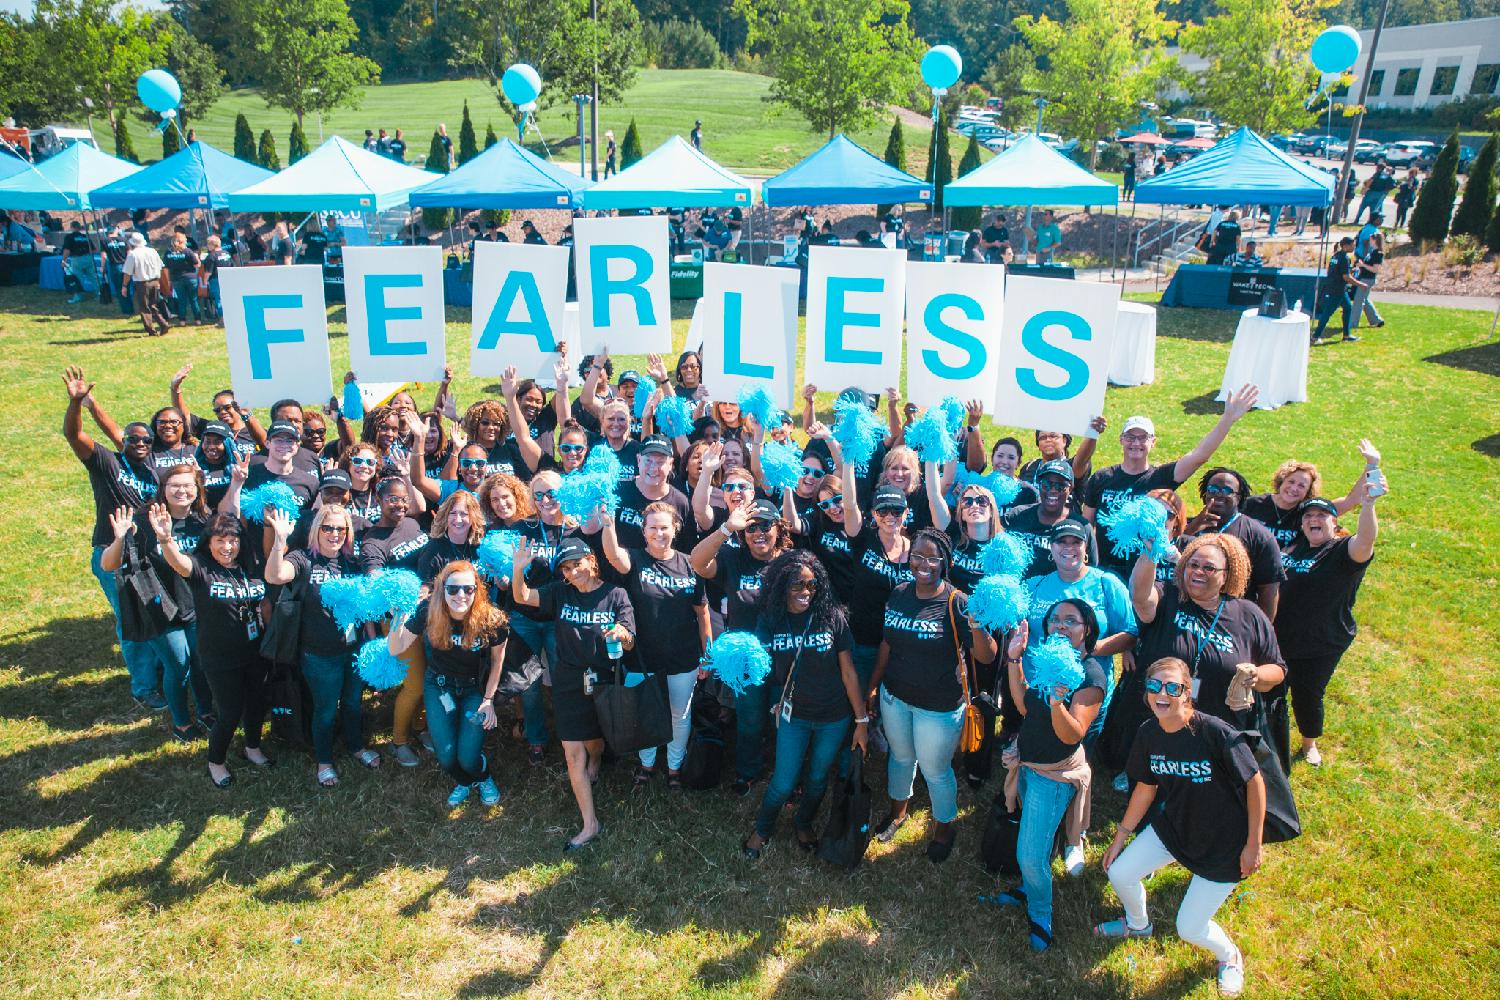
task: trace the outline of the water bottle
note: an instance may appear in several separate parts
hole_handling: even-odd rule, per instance
[[[619,661],[623,656],[623,646],[619,639],[612,636],[606,636],[605,643],[607,656],[613,661]]]
[[[1299,298],[1295,303],[1293,308],[1293,312],[1300,314],[1302,311],[1303,301]]]

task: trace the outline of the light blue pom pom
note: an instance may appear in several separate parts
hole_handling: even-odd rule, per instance
[[[363,681],[372,688],[383,691],[403,684],[409,665],[389,653],[386,638],[381,637],[366,641],[356,654],[355,661],[357,672]]]
[[[684,437],[690,434],[693,424],[692,411],[693,407],[689,400],[681,398],[674,393],[669,393],[658,403],[655,413],[655,424],[658,432],[670,438]]]
[[[477,567],[482,575],[497,580],[508,580],[512,575],[514,554],[522,539],[521,534],[514,530],[507,529],[488,532],[480,544],[477,554]]]
[[[633,411],[635,419],[639,420],[643,418],[651,396],[654,390],[648,391],[646,387],[638,384],[636,391],[633,398]]]
[[[986,576],[995,575],[1021,577],[1031,565],[1033,554],[1032,547],[1013,534],[1003,533],[992,538],[981,548],[980,557],[983,571]]]
[[[841,446],[844,459],[857,465],[869,462],[886,432],[886,426],[861,400],[839,398],[834,403],[835,422],[830,432]]]
[[[964,403],[955,396],[947,396],[935,407],[942,412],[950,435],[956,435],[966,422],[967,414],[967,409]]]
[[[326,580],[319,588],[321,603],[341,628],[345,630],[371,620],[366,613],[368,593],[368,578],[359,576],[346,576]]]
[[[767,441],[761,449],[760,464],[767,486],[773,498],[779,498],[784,489],[795,489],[802,473],[802,454],[800,450],[791,445],[775,441]]]
[[[975,474],[960,464],[955,479],[955,490],[960,491],[970,485],[979,485],[989,490],[1000,507],[1005,507],[1013,503],[1021,493],[1023,486],[1022,481],[997,471],[987,474]]]
[[[1151,497],[1142,495],[1131,499],[1110,510],[1100,512],[1097,521],[1105,527],[1107,537],[1118,555],[1128,558],[1137,557],[1149,540],[1153,546],[1153,560],[1159,564],[1166,562],[1173,544],[1166,526],[1169,513],[1165,505]]]
[[[752,634],[742,631],[727,631],[714,640],[709,647],[707,669],[736,694],[740,694],[764,681],[771,669],[771,657],[760,642]]]
[[[987,575],[979,581],[968,601],[967,610],[970,617],[983,628],[992,632],[1008,631],[1020,623],[1026,616],[1030,606],[1029,595],[1015,576]]]
[[[291,487],[281,481],[270,481],[255,488],[241,492],[240,505],[243,516],[254,523],[260,524],[264,522],[264,510],[268,505],[295,521],[299,516],[301,508]]]
[[[1052,634],[1027,653],[1029,686],[1049,696],[1059,684],[1070,692],[1076,691],[1084,679],[1084,671],[1080,655],[1067,638],[1060,634]]]
[[[369,577],[365,611],[370,621],[377,620],[389,614],[401,619],[408,617],[414,612],[420,599],[421,582],[417,574],[408,569],[379,569]]]
[[[584,474],[599,474],[608,476],[610,479],[618,481],[622,472],[622,465],[615,451],[606,443],[600,443],[590,449],[584,464],[579,471]]]
[[[957,445],[952,432],[948,429],[944,412],[936,408],[930,408],[905,429],[904,442],[916,451],[920,460],[926,462],[947,463],[957,458]]]
[[[775,406],[767,390],[761,387],[742,387],[739,396],[740,412],[753,417],[766,432],[780,425],[785,415],[783,411]]]
[[[580,522],[589,521],[602,504],[611,514],[619,507],[618,480],[616,476],[601,472],[578,471],[563,477],[557,492],[557,499],[563,514]],[[601,447],[607,450],[607,445]]]

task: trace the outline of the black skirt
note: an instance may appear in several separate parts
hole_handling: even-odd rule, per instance
[[[561,741],[584,742],[603,738],[593,699],[583,691],[584,666],[566,663],[552,665],[551,671],[553,712],[557,736]],[[602,677],[595,683],[604,683],[607,678]]]

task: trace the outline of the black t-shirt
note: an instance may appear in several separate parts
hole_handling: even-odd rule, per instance
[[[1285,511],[1276,506],[1272,494],[1261,494],[1248,497],[1240,507],[1242,514],[1259,522],[1269,530],[1278,547],[1284,548],[1292,542],[1300,532],[1301,511],[1297,506]]]
[[[203,474],[203,489],[206,503],[211,511],[216,510],[219,503],[226,494],[232,478],[231,472],[232,468],[226,458],[216,466],[210,465],[201,453],[195,453],[194,461]]]
[[[1156,489],[1175,489],[1182,484],[1175,477],[1175,462],[1163,465],[1150,466],[1141,474],[1131,474],[1118,465],[1111,465],[1092,474],[1085,483],[1083,504],[1095,510],[1097,522],[1098,515],[1112,511],[1123,503]],[[1096,528],[1095,533],[1100,567],[1128,581],[1134,559],[1117,553],[1101,526]]]
[[[853,559],[853,589],[857,596],[850,608],[851,626],[856,644],[864,646],[878,645],[882,637],[887,600],[896,586],[913,580],[908,563],[895,563],[888,559],[880,541],[877,526],[866,522],[857,537],[849,540]]]
[[[318,511],[311,505],[306,505],[301,510],[287,541],[288,552],[303,548],[308,545],[312,522]],[[353,555],[356,563],[360,555],[360,541],[363,535],[371,526],[371,522],[360,516],[351,514],[353,534]]]
[[[257,654],[261,631],[258,610],[259,602],[267,596],[264,581],[239,565],[225,569],[207,551],[192,555],[193,571],[187,581],[193,595],[197,626],[197,640],[201,661],[206,669],[216,669],[219,657],[231,652],[240,656]]]
[[[1284,581],[1286,576],[1282,566],[1282,557],[1280,549],[1270,531],[1256,519],[1241,514],[1233,518],[1226,524],[1210,530],[1235,537],[1243,543],[1249,556],[1251,573],[1247,595],[1253,599],[1256,587]],[[1176,540],[1179,548],[1185,548],[1194,536],[1183,535]]]
[[[1349,551],[1353,536],[1335,539],[1315,549],[1300,533],[1282,556],[1287,578],[1282,587],[1275,628],[1283,655],[1295,658],[1340,654],[1352,644],[1357,630],[1353,610],[1364,575],[1373,558],[1363,563],[1355,561]]]
[[[1219,719],[1198,712],[1185,728],[1166,734],[1154,717],[1142,724],[1132,746],[1126,770],[1132,781],[1158,787],[1155,801],[1161,809],[1150,824],[1165,847],[1190,873],[1214,882],[1236,883],[1242,880],[1239,859],[1249,836],[1245,786],[1260,771],[1244,734]]]
[[[404,156],[406,151],[407,145],[403,139],[392,138],[389,142],[388,149],[390,158],[399,162],[404,162]]]
[[[292,490],[299,507],[306,508],[315,496],[318,488],[318,481],[315,474],[294,465],[290,472],[284,474],[271,471],[263,459],[258,463],[252,457],[248,474],[243,490],[248,491],[273,481],[282,482]]]
[[[503,646],[509,637],[509,628],[502,626],[497,628],[487,637],[482,637],[469,644],[464,643],[461,627],[450,633],[450,647],[443,650],[432,645],[426,633],[430,601],[421,601],[404,626],[422,640],[428,669],[465,684],[482,684],[487,677],[491,666],[492,649]]]
[[[638,637],[633,608],[624,589],[605,583],[585,595],[565,582],[547,584],[538,591],[539,610],[546,618],[554,621],[559,663],[579,670],[588,667],[602,668],[609,663],[603,632],[612,625],[619,624]]]
[[[122,453],[114,452],[96,442],[89,458],[82,463],[87,471],[95,507],[95,524],[92,536],[92,546],[108,546],[114,539],[110,519],[117,507],[124,506],[136,511],[142,510],[158,496],[158,480],[154,466],[147,464],[135,465]]]
[[[1219,255],[1226,255],[1236,250],[1241,234],[1241,227],[1237,222],[1225,220],[1220,222],[1213,234],[1214,254]]]
[[[1047,692],[1047,698],[1034,688],[1028,686],[1025,691],[1026,712],[1018,738],[1018,748],[1022,762],[1037,764],[1053,764],[1069,758],[1079,744],[1064,743],[1057,733],[1052,721],[1050,704],[1051,692]],[[1084,681],[1064,703],[1070,706],[1078,693],[1091,688],[1097,689],[1102,695],[1108,688],[1103,668],[1095,657],[1083,658]]]
[[[620,463],[620,470],[618,480],[622,487],[628,481],[634,479],[637,474],[636,458],[640,445],[638,440],[626,439],[621,448],[614,450],[614,454]],[[591,449],[595,447],[611,447],[601,435],[597,440],[591,439]]]
[[[143,510],[135,516],[136,530],[128,541],[151,565],[164,590],[178,606],[172,615],[165,614],[162,603],[155,601],[143,605],[141,619],[151,636],[160,635],[169,630],[194,623],[196,619],[193,592],[187,580],[176,573],[163,558],[160,545]],[[172,535],[179,553],[190,556],[195,552],[207,526],[207,519],[195,513],[189,513],[185,518],[172,517]],[[127,587],[120,587],[121,599],[126,600]]]
[[[199,259],[197,254],[187,249],[168,249],[162,256],[163,265],[174,280],[193,274],[199,268]]]
[[[116,235],[108,238],[104,244],[105,255],[109,265],[122,269],[130,248],[127,240],[122,236]]]
[[[781,616],[780,627],[774,627],[763,615],[756,625],[755,633],[772,657],[772,677],[770,697],[773,707],[787,689],[789,673],[795,667],[788,696],[792,717],[810,722],[834,722],[851,717],[851,707],[843,682],[839,659],[841,653],[852,652],[853,636],[842,615],[834,627],[814,631],[809,628],[810,612],[799,615]]]
[[[1014,509],[1002,516],[1002,527],[1030,547],[1033,554],[1032,562],[1023,575],[1027,577],[1044,576],[1057,570],[1050,550],[1051,526],[1041,522],[1042,509],[1039,503]],[[1099,565],[1099,549],[1094,537],[1092,533],[1084,540],[1088,565]],[[1066,511],[1064,517],[1074,516],[1073,511]]]
[[[450,562],[463,561],[475,562],[477,556],[478,546],[470,543],[453,543],[448,537],[444,536],[433,540],[421,551],[417,561],[417,571],[421,580],[426,583],[431,583]]]
[[[149,460],[157,470],[159,476],[164,476],[169,469],[179,464],[195,464],[196,450],[194,446],[180,444],[172,447],[153,445]]]
[[[415,518],[405,517],[393,527],[375,525],[366,530],[360,539],[360,560],[363,571],[367,574],[383,568],[417,571],[421,556],[431,539]]]
[[[955,645],[954,623],[958,625],[957,640],[968,656],[972,644],[972,634],[965,621],[967,597],[958,591],[950,615],[948,598],[956,591],[945,586],[934,597],[923,599],[917,595],[915,583],[904,583],[893,591],[885,603],[883,640],[891,649],[882,683],[891,695],[914,707],[936,712],[952,712],[962,703],[963,691]]]
[[[1377,266],[1383,263],[1385,255],[1381,249],[1371,246],[1360,260],[1360,265],[1358,269],[1358,277],[1364,281],[1378,276],[1378,270],[1374,267],[1365,265],[1373,265]]]
[[[365,490],[350,490],[350,500],[346,507],[352,514],[373,524],[381,518],[382,512],[379,497],[373,485]]]
[[[1192,667],[1196,691],[1194,698],[1198,710],[1238,725],[1249,722],[1249,713],[1233,713],[1225,703],[1228,687],[1240,662],[1285,665],[1277,639],[1268,617],[1251,599],[1225,598],[1217,614],[1180,595],[1174,583],[1158,584],[1160,595],[1154,620],[1142,625],[1136,661],[1146,666],[1163,657],[1178,657]]]
[[[324,607],[321,598],[321,585],[329,579],[360,575],[359,568],[353,559],[341,554],[331,559],[305,550],[290,552],[286,559],[293,567],[297,577],[305,586],[302,597],[301,636],[304,649],[315,654],[333,656],[352,652],[358,644],[359,634],[357,627],[342,629]]]
[[[234,266],[233,254],[221,248],[217,250],[211,250],[201,255],[200,262],[207,277],[211,280],[217,277],[220,268]]]
[[[758,560],[744,547],[731,547],[727,544],[721,547],[716,557],[717,572],[713,580],[725,595],[725,627],[729,629],[750,631],[754,628],[757,617],[756,603],[759,596],[763,575],[771,562]]]
[[[71,256],[89,256],[92,252],[92,247],[87,236],[80,232],[70,232],[63,240],[62,248]]]
[[[615,514],[615,523],[618,542],[622,548],[643,548],[645,544],[643,511],[650,504],[658,501],[649,500],[642,493],[634,481],[620,483],[618,490],[620,504]],[[669,486],[667,495],[660,501],[668,504],[677,512],[681,527],[674,539],[674,547],[679,547],[688,543],[694,534],[691,526],[695,524],[690,501],[684,493],[674,487]]]
[[[525,580],[530,587],[538,590],[547,584],[561,581],[561,577],[556,571],[555,561],[557,549],[564,538],[577,537],[580,533],[577,527],[561,525],[556,526],[548,525],[538,519],[517,523],[514,527],[526,540],[539,547],[536,556],[525,570]],[[527,617],[539,620],[549,620],[541,610],[522,605],[518,610]]]
[[[953,545],[952,554],[952,563],[949,574],[949,579],[952,584],[967,594],[971,593],[974,587],[984,575],[980,553],[986,542],[974,540],[965,533],[956,518],[950,522],[947,533]]]
[[[818,511],[809,516],[806,521],[809,550],[819,558],[828,574],[834,591],[840,603],[847,607],[851,606],[854,595],[854,553],[849,539],[845,536],[843,526],[825,517]]]
[[[623,576],[623,584],[639,625],[636,649],[639,670],[653,673],[680,674],[696,669],[702,651],[695,608],[706,603],[705,582],[694,572],[688,555],[674,549],[666,559],[657,560],[643,547],[628,547],[631,571]]]
[[[315,232],[306,234],[303,239],[305,260],[310,263],[323,263],[328,246],[328,239],[324,234]]]
[[[1350,275],[1352,267],[1351,256],[1349,252],[1339,250],[1333,254],[1328,263],[1326,279],[1330,294],[1337,295],[1348,290],[1345,278]]]

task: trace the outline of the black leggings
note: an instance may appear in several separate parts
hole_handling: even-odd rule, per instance
[[[1324,697],[1327,686],[1342,656],[1342,652],[1334,654],[1303,658],[1287,657],[1287,683],[1291,696],[1291,705],[1299,732],[1305,739],[1316,739],[1322,736],[1324,723]]]
[[[238,659],[220,658],[211,664],[205,663],[204,673],[211,689],[217,714],[208,741],[208,762],[223,766],[235,729],[243,725],[245,748],[254,749],[260,746],[264,719],[267,711],[266,684],[269,666],[260,656],[242,654]]]

